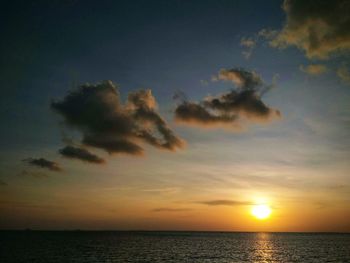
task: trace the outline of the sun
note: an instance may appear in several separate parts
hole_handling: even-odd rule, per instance
[[[267,219],[270,215],[272,211],[271,212],[271,208],[268,205],[264,204],[256,204],[258,205],[254,205],[251,211],[251,214],[258,219],[263,220],[263,219]]]

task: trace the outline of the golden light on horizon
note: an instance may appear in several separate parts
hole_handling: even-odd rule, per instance
[[[270,207],[268,205],[264,204],[256,204],[258,205],[254,205],[251,211],[251,214],[256,218],[260,220],[262,220],[266,219],[270,216],[272,211]]]

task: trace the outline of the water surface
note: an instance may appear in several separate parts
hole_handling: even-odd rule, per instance
[[[89,263],[96,262],[118,262],[125,263],[129,262],[158,263],[162,262],[181,263],[208,263],[262,262],[350,262],[350,234],[290,233],[228,233],[206,232],[126,232],[104,231],[1,231],[0,235],[0,262],[4,263],[11,262],[38,262],[46,263],[85,262]]]

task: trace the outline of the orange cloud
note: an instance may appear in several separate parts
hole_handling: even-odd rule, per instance
[[[299,69],[304,72],[311,75],[320,75],[326,72],[327,72],[328,68],[324,65],[320,64],[313,64],[306,66],[300,65]]]
[[[350,2],[346,0],[330,1],[315,1],[293,0],[285,0],[283,4],[283,10],[286,12],[287,20],[282,30],[276,34],[269,35],[272,39],[270,43],[275,47],[284,48],[288,46],[295,46],[304,51],[308,58],[327,59],[332,54],[339,52],[350,50],[350,32],[349,28],[350,14]]]

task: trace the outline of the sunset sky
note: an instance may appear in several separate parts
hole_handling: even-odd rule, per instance
[[[1,90],[0,103],[1,128],[0,173],[0,229],[73,229],[255,231],[327,231],[350,232],[350,2],[345,0],[331,1],[276,0],[258,1],[179,1],[102,1],[56,0],[52,1],[8,1],[2,4],[0,20],[2,55],[0,77]],[[268,205],[273,210],[269,218],[260,220],[252,216],[251,209],[258,204]]]

